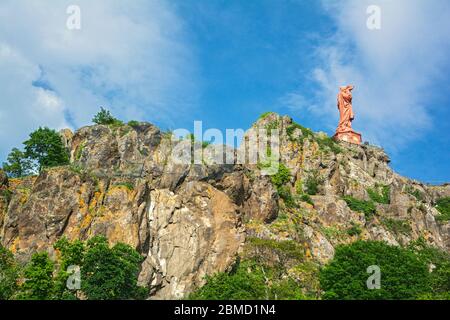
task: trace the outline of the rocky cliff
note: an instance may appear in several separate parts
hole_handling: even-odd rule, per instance
[[[12,250],[18,258],[25,261],[35,252],[45,250],[54,255],[52,244],[61,237],[85,240],[95,235],[106,235],[111,243],[122,242],[132,245],[145,257],[139,277],[140,283],[151,287],[151,298],[180,298],[204,283],[204,276],[228,269],[243,251],[248,239],[293,240],[299,244],[308,260],[320,265],[332,258],[337,244],[363,239],[382,240],[395,245],[404,245],[420,237],[435,246],[450,252],[450,223],[437,219],[439,213],[434,206],[437,199],[450,196],[450,185],[431,186],[399,176],[389,166],[389,158],[382,149],[368,145],[337,144],[323,133],[314,133],[293,122],[291,118],[271,113],[259,119],[252,128],[276,128],[280,130],[280,150],[283,179],[261,174],[262,165],[216,164],[210,162],[181,164],[174,160],[174,149],[181,144],[191,144],[191,139],[174,142],[169,134],[148,123],[118,126],[97,125],[81,128],[73,134],[69,129],[61,132],[71,157],[71,165],[43,170],[39,176],[8,180],[6,176],[0,174],[0,238],[2,245]]]

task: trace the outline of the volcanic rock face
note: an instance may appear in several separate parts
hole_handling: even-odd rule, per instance
[[[450,251],[450,224],[436,221],[437,211],[433,206],[436,199],[450,195],[450,186],[428,186],[397,175],[388,167],[389,159],[382,149],[368,145],[334,144],[323,133],[315,134],[293,123],[291,118],[270,114],[254,124],[253,128],[270,127],[280,129],[280,148],[281,162],[290,170],[290,180],[285,185],[296,205],[287,205],[285,198],[279,196],[270,176],[262,176],[258,165],[218,164],[210,161],[201,164],[181,163],[177,160],[184,150],[190,150],[191,140],[172,141],[170,135],[147,123],[113,128],[101,125],[81,128],[73,134],[68,129],[61,132],[65,144],[71,153],[71,165],[45,170],[37,177],[8,180],[0,171],[0,242],[6,247],[12,250],[19,259],[27,260],[33,252],[46,250],[53,255],[52,244],[61,237],[85,240],[96,235],[105,235],[111,243],[124,242],[134,247],[145,257],[138,282],[151,288],[151,298],[164,299],[182,297],[204,283],[204,276],[229,269],[242,250],[248,237],[270,238],[276,240],[293,240],[301,243],[311,262],[324,263],[333,257],[335,245],[362,239],[378,239],[396,245],[404,245],[420,237],[432,244],[445,250]],[[343,197],[348,196],[369,201],[368,189],[376,189],[387,185],[390,201],[376,204],[376,213],[370,216],[350,209]],[[307,191],[312,194],[310,204],[299,198]],[[356,228],[361,232],[347,232]],[[313,185],[316,192],[309,192]],[[288,219],[277,219],[282,215]]]

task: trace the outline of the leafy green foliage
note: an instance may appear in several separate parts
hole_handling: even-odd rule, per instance
[[[239,261],[230,273],[219,273],[213,276],[207,276],[205,285],[190,295],[188,298],[194,300],[262,300],[271,299],[294,300],[304,299],[301,289],[296,281],[289,277],[284,279],[280,279],[274,276],[273,268],[263,266],[251,260],[240,262]]]
[[[330,150],[334,153],[337,154],[342,152],[342,150],[339,145],[335,140],[330,137],[319,137],[321,138],[317,138],[317,143],[318,143],[320,148],[323,150],[329,149]]]
[[[123,122],[114,117],[109,110],[105,110],[102,106],[101,109],[94,117],[92,121],[93,123],[101,125],[107,125],[115,127],[122,126]]]
[[[50,300],[53,296],[54,285],[53,278],[54,263],[50,259],[46,252],[41,253],[35,253],[32,257],[31,262],[26,267],[24,271],[24,276],[26,280],[20,288],[19,299],[34,300]]]
[[[275,187],[279,196],[283,199],[287,207],[296,207],[296,203],[290,191],[289,187],[285,185],[290,181],[291,177],[291,172],[283,163],[279,163],[278,171],[273,175],[271,177],[271,182]]]
[[[67,288],[67,281],[70,275],[68,271],[69,266],[81,266],[81,291],[86,298],[91,299],[145,299],[148,295],[148,289],[137,285],[137,277],[143,257],[129,245],[118,243],[111,248],[105,237],[94,237],[86,243],[78,240],[72,242],[63,237],[54,244],[58,258],[56,263],[51,260],[46,252],[33,254],[31,261],[26,265],[22,275],[18,270],[17,265],[12,254],[0,246],[0,299],[52,300],[77,299],[76,291]],[[19,278],[24,278],[23,284],[17,285]]]
[[[25,153],[14,147],[7,158],[7,162],[3,164],[3,169],[9,177],[14,178],[18,178],[29,175],[33,172],[33,165],[30,159],[26,155]]]
[[[308,177],[304,183],[304,186],[303,186],[305,190],[308,195],[316,195],[319,191],[319,186],[322,182],[323,181],[319,178],[317,172],[309,176],[308,176]]]
[[[412,250],[431,270],[429,283],[432,289],[431,291],[421,295],[419,299],[427,299],[438,300],[436,299],[450,300],[450,255],[449,253],[438,249],[427,244],[423,238],[420,238],[410,244],[408,249]]]
[[[357,236],[361,234],[362,232],[362,230],[360,226],[354,223],[352,223],[352,226],[348,229],[347,230],[347,234],[350,236]]]
[[[375,188],[368,188],[367,191],[370,198],[375,202],[382,204],[389,204],[390,202],[390,187],[386,185],[376,185]],[[381,193],[380,191],[381,188]]]
[[[0,300],[7,300],[11,298],[16,291],[18,287],[17,282],[19,275],[19,269],[17,264],[12,253],[4,247],[0,245]]]
[[[270,111],[268,112],[264,112],[264,113],[260,115],[259,119],[262,120],[264,119],[271,114],[275,113],[274,112],[270,112]]]
[[[288,135],[291,141],[295,141],[296,140],[300,143],[302,143],[305,138],[312,138],[314,137],[314,133],[309,129],[304,127],[299,124],[294,122],[286,128],[286,132]],[[296,129],[297,129],[301,130],[302,134],[301,136],[296,139],[295,139],[293,135]]]
[[[219,273],[211,277],[207,275],[205,285],[189,296],[189,299],[196,300],[244,300],[263,299],[267,298],[265,281],[263,271],[253,263],[249,262],[245,262],[241,264],[230,273]],[[248,271],[249,268],[251,272]]]
[[[133,120],[131,122],[130,120],[127,124],[132,127],[138,127],[140,124],[140,122]]]
[[[388,218],[386,218],[382,220],[383,225],[385,225],[387,229],[395,233],[396,234],[403,234],[407,235],[411,233],[412,229],[409,223],[405,221],[396,219]]]
[[[441,221],[449,221],[450,219],[450,197],[443,197],[445,198],[438,199],[436,202],[436,208],[441,214],[435,218],[438,220]]]
[[[68,290],[67,285],[67,281],[70,275],[68,271],[69,266],[80,266],[83,264],[83,260],[85,252],[85,245],[82,241],[78,240],[71,242],[64,237],[57,241],[54,245],[54,247],[59,254],[59,269],[57,274],[54,280],[55,284],[55,299],[70,300],[76,299],[75,292]]]
[[[418,299],[421,295],[433,291],[429,284],[430,278],[427,264],[410,250],[399,247],[390,246],[382,242],[370,241],[358,241],[348,245],[338,246],[333,260],[320,271],[320,281],[322,288],[325,292],[322,298],[326,299]],[[381,271],[381,289],[368,289],[366,282],[369,276],[366,269],[373,264],[379,266]]]
[[[137,278],[143,258],[134,249],[127,245],[119,243],[110,248],[107,239],[103,237],[95,237],[87,242],[87,250],[84,256],[83,264],[81,269],[82,283],[82,290],[89,299],[99,300],[106,299],[129,299],[144,298],[147,290],[137,285]]]
[[[281,241],[251,237],[248,240],[250,247],[253,251],[253,255],[254,259],[264,259],[270,253],[271,255],[275,254],[282,265],[286,264],[288,260],[292,259],[297,260],[301,260],[304,256],[304,250],[299,244],[294,241],[289,240]]]
[[[347,204],[351,210],[359,212],[364,214],[366,218],[367,219],[371,218],[376,212],[376,208],[373,202],[372,201],[368,201],[357,199],[351,196],[344,196],[343,199]]]
[[[45,127],[46,128],[41,128],[31,133],[28,140],[24,142],[26,157],[37,162],[39,167],[39,172],[44,168],[69,164],[69,156],[60,136],[56,131]]]
[[[12,198],[13,192],[11,190],[7,189],[4,189],[0,191],[1,195],[4,199],[4,202],[5,200],[7,204],[9,204]]]
[[[409,194],[413,196],[419,201],[424,201],[425,197],[423,193],[417,189],[409,185],[408,184],[405,188],[405,191]]]
[[[127,188],[129,191],[133,191],[134,189],[134,185],[132,183],[128,182],[120,182],[122,183],[118,183],[114,185],[119,187],[123,187]]]
[[[278,170],[276,174],[271,176],[271,179],[272,183],[277,189],[281,187],[290,181],[291,175],[291,173],[289,169],[282,163],[280,163],[279,166]]]
[[[307,203],[311,205],[314,205],[312,198],[307,194],[304,194],[300,195],[300,200]]]
[[[277,188],[277,191],[280,198],[283,199],[285,205],[289,208],[293,208],[298,207],[294,197],[293,197],[291,192],[288,186],[282,186]]]

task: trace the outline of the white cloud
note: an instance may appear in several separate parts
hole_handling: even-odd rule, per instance
[[[317,91],[309,100],[309,109],[326,123],[329,129],[333,130],[337,122],[336,94],[340,85],[354,84],[354,107],[356,115],[354,128],[361,132],[365,140],[382,145],[391,150],[399,149],[404,145],[423,135],[432,125],[431,109],[437,107],[429,104],[433,99],[449,92],[438,92],[436,84],[449,70],[450,42],[450,21],[448,17],[450,10],[450,2],[443,0],[424,1],[418,0],[380,0],[376,1],[356,0],[335,2],[323,1],[324,8],[335,20],[337,29],[331,38],[325,39],[316,51],[320,62],[310,76],[318,86]],[[381,8],[381,30],[369,30],[366,26],[367,16],[366,11],[367,7],[374,4]],[[306,96],[305,92],[297,92]]]
[[[3,0],[0,4],[0,136],[0,159],[13,146],[17,146],[25,139],[29,132],[39,126],[49,126],[57,129],[68,126],[68,122],[78,126],[89,123],[94,113],[102,106],[110,107],[115,115],[128,120],[135,118],[168,123],[174,114],[181,115],[191,109],[196,97],[196,67],[191,48],[186,41],[185,27],[168,2],[160,0],[151,1],[137,0],[133,1],[107,0],[50,1],[40,0]],[[67,7],[73,4],[79,5],[81,10],[81,30],[69,30],[66,26],[66,21],[69,16],[66,12]]]

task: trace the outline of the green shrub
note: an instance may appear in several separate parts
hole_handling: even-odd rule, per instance
[[[270,299],[293,300],[297,300],[305,298],[298,283],[290,277],[286,277],[282,279],[278,277],[271,267],[261,265],[252,260],[248,260],[240,262],[238,261],[231,272],[227,273],[223,272],[215,275],[206,277],[206,284],[188,296],[188,299],[195,300],[265,300]]]
[[[12,198],[13,192],[11,190],[7,189],[3,189],[2,191],[1,189],[1,196],[3,197],[7,204],[9,204]]]
[[[329,149],[330,150],[334,153],[337,154],[342,152],[342,150],[338,143],[333,139],[330,137],[323,137],[321,138],[317,138],[317,142],[318,142],[320,148],[323,150]]]
[[[289,187],[285,186],[282,186],[277,188],[277,192],[280,198],[283,199],[283,200],[285,204],[288,208],[293,208],[297,207],[297,204],[295,200],[290,191]]]
[[[367,191],[370,198],[375,202],[382,204],[389,204],[390,202],[390,187],[386,185],[376,185],[375,188],[368,188]]]
[[[11,299],[16,292],[18,288],[17,282],[19,275],[19,268],[16,262],[12,253],[4,247],[0,245],[0,300],[6,300]]]
[[[112,115],[109,110],[105,110],[102,106],[101,109],[94,117],[92,121],[93,123],[101,125],[107,125],[113,127],[113,128],[122,126],[123,124],[124,123],[113,116]]]
[[[259,119],[262,120],[266,118],[268,116],[274,113],[275,112],[270,112],[270,111],[268,112],[264,112],[264,113],[260,115]]]
[[[76,159],[77,161],[81,159],[85,145],[84,143],[81,143],[78,147],[76,151],[75,157],[75,161]]]
[[[432,265],[433,267],[430,273],[430,278],[429,282],[433,292],[428,292],[420,296],[421,299],[427,299],[436,300],[434,299],[450,300],[450,254],[435,247],[430,246],[422,237],[415,241],[411,242],[408,248],[418,255],[420,260],[429,267]]]
[[[360,226],[354,223],[352,223],[352,226],[348,229],[347,230],[347,234],[350,236],[359,236],[362,232],[362,230]]]
[[[394,246],[390,246],[382,242],[370,241],[358,241],[348,245],[341,245],[336,248],[335,255],[332,261],[320,271],[320,280],[321,286],[324,291],[323,299],[360,299],[364,300],[371,299],[417,299],[423,294],[433,292],[429,282],[430,278],[427,264],[410,250]],[[371,274],[367,273],[367,267],[377,265],[381,272],[381,284],[380,289],[367,289],[367,280]]]
[[[210,144],[211,146],[211,142],[209,141],[202,141],[202,148],[204,149],[208,147]]]
[[[271,176],[271,179],[272,183],[277,189],[281,187],[290,181],[291,175],[291,173],[289,169],[282,163],[280,163],[279,166],[278,170],[276,174]]]
[[[319,191],[319,186],[322,182],[321,180],[316,173],[315,174],[308,176],[304,184],[304,188],[307,194],[310,195],[316,195]]]
[[[371,218],[376,212],[376,208],[373,202],[372,201],[368,201],[357,199],[351,196],[344,196],[343,199],[347,204],[351,210],[359,212],[364,214],[366,218],[367,219]]]
[[[131,122],[130,120],[127,124],[132,127],[138,127],[140,124],[140,122],[133,120]]]
[[[32,257],[30,263],[25,267],[24,273],[25,281],[20,288],[20,292],[18,296],[19,299],[32,300],[48,300],[53,298],[54,286],[53,277],[54,263],[50,259],[46,251],[41,253],[35,253]]]
[[[439,221],[449,221],[450,219],[450,197],[443,197],[445,198],[438,199],[436,202],[436,208],[440,213],[441,214],[435,218]]]
[[[300,200],[307,203],[311,205],[314,205],[312,198],[307,194],[304,194],[300,195]]]
[[[132,183],[128,182],[119,182],[121,183],[116,183],[115,186],[118,187],[124,187],[128,189],[129,191],[133,191],[134,189],[134,185]]]
[[[122,243],[118,243],[112,247],[109,247],[107,239],[103,237],[95,237],[87,242],[87,250],[84,256],[81,272],[82,281],[81,286],[82,290],[88,299],[100,300],[107,299],[111,300],[118,299],[141,299],[145,297],[147,289],[137,286],[137,278],[143,258],[139,253],[130,246]]]
[[[297,128],[298,129],[301,130],[302,134],[297,140],[300,144],[301,143],[302,143],[305,138],[309,138],[309,137],[313,138],[314,137],[314,133],[309,129],[302,126],[297,123],[294,122],[286,128],[286,132],[291,141],[292,141],[296,140],[293,136],[293,134]]]
[[[265,259],[265,254],[259,254],[267,250],[277,255],[279,260],[283,260],[285,262],[291,259],[298,260],[302,260],[304,256],[304,252],[303,248],[299,244],[294,241],[290,240],[279,241],[275,240],[258,238],[254,237],[250,237],[248,240],[248,244],[254,249],[262,249],[262,251],[257,250],[257,251],[254,257],[256,259]]]
[[[207,276],[205,285],[190,295],[188,299],[195,300],[255,300],[268,298],[266,292],[266,288],[264,274],[261,269],[256,267],[252,262],[244,262],[230,273],[219,273],[213,276]],[[249,268],[251,272],[248,271]]]
[[[407,235],[411,233],[412,229],[409,223],[405,221],[396,219],[389,218],[381,219],[384,226],[389,230],[395,233],[395,234],[399,234],[401,233]]]
[[[411,186],[407,185],[405,189],[405,191],[409,194],[413,196],[419,201],[424,201],[425,197],[423,193],[417,189]]]

